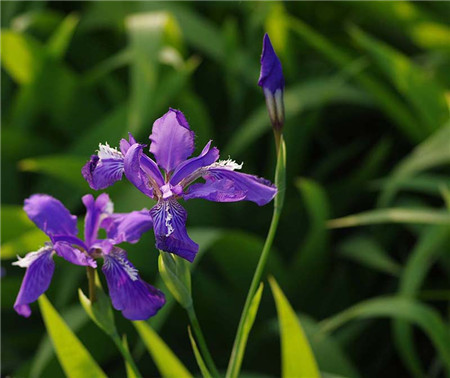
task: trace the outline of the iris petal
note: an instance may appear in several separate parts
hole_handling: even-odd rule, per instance
[[[102,226],[107,232],[107,236],[117,244],[124,242],[134,243],[138,242],[143,233],[151,229],[153,224],[152,219],[148,210],[141,210],[123,214],[117,213],[113,214],[102,221]]]
[[[261,59],[261,67],[260,76],[258,81],[258,85],[264,89],[268,89],[273,95],[278,89],[283,90],[284,88],[284,78],[282,70],[282,66],[280,61],[274,50],[269,37],[266,33],[263,40],[263,49]]]
[[[174,198],[166,200],[160,200],[150,211],[153,221],[153,225],[156,241],[156,247],[162,251],[174,253],[182,257],[191,262],[193,261],[198,251],[199,246],[189,238],[186,229],[187,212]]]
[[[48,235],[58,234],[67,235],[75,235],[78,233],[76,216],[71,215],[68,209],[58,200],[48,195],[40,194],[36,194],[25,200],[24,209],[30,219],[43,231]]]
[[[149,158],[142,153],[143,145],[135,144],[129,148],[125,157],[125,174],[129,181],[134,185],[142,192],[148,196],[153,198],[154,187],[159,187],[158,182],[162,182],[162,177],[155,163]]]
[[[168,112],[154,122],[150,139],[151,140],[150,151],[155,157],[157,164],[161,167],[168,173],[175,169],[178,165],[189,157],[194,152],[194,132],[190,130],[189,125],[181,111],[175,110],[170,108]]]
[[[108,215],[112,214],[113,210],[113,205],[109,197],[106,193],[102,193],[95,199],[90,193],[82,197],[82,201],[86,208],[85,225],[84,234],[85,232],[85,241],[89,249],[91,244],[95,242],[97,238],[99,228],[102,221]]]
[[[37,300],[49,287],[54,271],[55,265],[52,256],[52,246],[49,242],[46,246],[35,252],[30,252],[23,258],[13,264],[27,269],[14,305],[15,311],[20,315],[28,318],[31,314],[31,310],[29,304]]]
[[[261,206],[266,204],[272,200],[276,194],[277,188],[269,181],[259,177],[234,171],[225,167],[217,167],[208,169],[207,173],[203,176],[207,182],[203,184],[193,184],[183,196],[185,200],[196,198],[201,198],[216,202],[232,202],[246,200],[254,202]]]
[[[210,150],[211,141],[209,141],[202,151],[200,155],[194,158],[189,159],[178,165],[172,176],[170,180],[170,184],[174,186],[184,179],[191,181],[188,176],[192,175],[195,176],[195,172],[204,167],[212,164],[218,160],[219,156],[219,151],[215,146]],[[196,179],[193,176],[192,179]]]
[[[97,190],[103,189],[112,185],[117,181],[121,180],[124,172],[123,155],[122,153],[111,147],[107,144],[100,144],[98,154],[96,155],[92,155],[90,160],[82,167],[82,174],[92,189]]]
[[[56,251],[57,255],[63,258],[69,262],[76,265],[85,266],[90,266],[93,268],[97,267],[96,261],[91,257],[82,251],[74,247],[70,244],[66,242],[59,241],[54,244],[54,250]]]
[[[106,278],[110,295],[114,308],[122,312],[124,317],[131,320],[145,320],[156,314],[166,301],[163,293],[141,279],[136,269],[128,259],[125,251],[116,247],[110,253],[104,256],[104,264],[102,268]]]

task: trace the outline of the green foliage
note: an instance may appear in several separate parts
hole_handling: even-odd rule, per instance
[[[186,368],[167,345],[147,323],[142,321],[138,321],[133,323],[135,327],[157,367],[162,377],[174,378],[177,377],[181,378],[184,377],[193,377]]]
[[[297,317],[291,306],[281,290],[275,280],[271,277],[269,280],[271,286],[277,309],[280,327],[281,343],[282,365],[281,369],[283,377],[320,377],[318,367],[308,341]]]
[[[28,219],[22,208],[24,199],[34,193],[47,193],[60,199],[81,221],[85,212],[80,200],[82,194],[93,193],[81,176],[81,168],[102,142],[115,147],[130,130],[141,143],[147,143],[152,123],[172,106],[183,111],[196,135],[196,155],[211,138],[223,157],[245,163],[243,171],[273,180],[275,168],[275,146],[262,90],[257,86],[262,35],[267,31],[281,60],[286,81],[285,102],[286,177],[281,187],[285,203],[263,278],[274,274],[297,313],[322,375],[355,377],[448,375],[448,281],[450,274],[448,242],[450,170],[449,77],[450,62],[448,2],[248,2],[236,3],[180,2],[118,2],[1,2],[2,188],[1,236],[2,286],[3,349],[2,376],[54,377],[64,375],[52,344],[36,310],[29,320],[17,316],[12,308],[25,270],[10,265],[14,259],[42,246],[49,238]],[[226,367],[246,293],[269,227],[272,205],[261,207],[246,202],[221,204],[195,200],[185,202],[189,236],[201,246],[191,272],[190,290],[202,328],[220,372]],[[113,344],[79,305],[78,288],[87,293],[85,272],[55,256],[56,272],[47,294],[73,332],[95,359],[96,369],[113,378],[126,375],[121,354],[131,354],[143,376],[158,376],[172,364],[157,358],[162,356],[186,364],[170,375],[198,371],[207,377],[194,343],[186,331],[187,319],[158,273],[158,254],[151,231],[137,245],[122,244],[142,278],[165,291],[167,303],[157,316],[137,327],[150,339],[156,364],[151,364],[142,336],[117,312]],[[279,349],[271,298],[258,293],[245,350],[242,376],[280,376]],[[118,212],[152,208],[154,203],[124,180],[105,190],[111,197]],[[338,319],[340,329],[332,334],[323,332],[323,319]],[[86,297],[81,298],[94,319],[100,320]],[[127,362],[127,375],[138,375]],[[174,349],[170,352],[155,332]],[[380,351],[368,357],[364,350]]]
[[[83,345],[76,336],[70,329],[49,301],[44,294],[39,299],[40,308],[43,316],[44,322],[51,339],[57,355],[67,377],[90,377],[94,378],[101,377],[107,377]]]

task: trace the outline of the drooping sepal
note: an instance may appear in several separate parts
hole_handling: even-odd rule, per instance
[[[102,270],[105,275],[107,281],[109,292],[114,309],[121,311],[124,317],[130,320],[145,320],[155,315],[165,302],[165,297],[163,293],[141,279],[136,268],[127,258],[126,252],[120,248],[114,247],[109,254],[104,255],[104,263]]]
[[[17,297],[14,306],[15,311],[20,315],[28,318],[31,314],[31,310],[29,304],[37,300],[49,287],[54,271],[55,264],[52,257],[53,253],[53,249],[51,243],[47,243],[44,247],[35,252],[30,252],[23,258],[19,258],[19,260],[13,264],[27,269],[24,277]]]
[[[153,225],[156,241],[156,247],[163,251],[173,253],[191,262],[193,261],[198,251],[199,246],[189,238],[186,228],[187,212],[173,197],[167,200],[160,200],[150,211],[153,221]]]

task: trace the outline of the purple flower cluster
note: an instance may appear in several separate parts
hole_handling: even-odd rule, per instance
[[[127,257],[127,252],[116,246],[122,242],[137,243],[143,233],[153,228],[157,249],[176,254],[192,263],[200,247],[188,236],[186,228],[187,213],[178,201],[200,198],[216,202],[252,201],[261,206],[271,201],[278,189],[266,179],[238,172],[243,166],[230,159],[219,161],[219,150],[209,141],[198,156],[193,157],[195,136],[182,112],[171,108],[167,113],[153,123],[149,151],[153,154],[154,160],[144,153],[145,145],[136,142],[132,135],[120,141],[119,150],[106,144],[100,144],[97,154],[93,155],[82,169],[82,174],[92,189],[99,190],[107,188],[125,176],[136,188],[158,203],[150,210],[143,210],[120,214],[113,214],[113,205],[107,194],[101,194],[96,199],[91,195],[85,195],[82,200],[86,208],[84,227],[84,240],[78,237],[77,220],[58,200],[48,195],[36,194],[25,200],[24,210],[32,221],[49,237],[49,241],[37,251],[29,253],[13,264],[27,269],[13,309],[26,318],[32,313],[29,305],[48,289],[55,269],[54,254],[73,264],[96,268],[98,258],[103,260],[102,270],[105,276],[113,306],[127,318],[133,320],[143,320],[155,315],[165,302],[164,294],[141,279],[137,270]],[[284,120],[284,109],[282,101],[284,86],[281,64],[272,47],[269,37],[265,34],[261,62],[261,73],[258,84],[263,87],[270,116],[275,128],[281,129]],[[106,239],[100,239],[98,233],[101,228],[106,231]]]
[[[120,310],[125,317],[132,320],[143,320],[154,315],[165,303],[164,294],[141,279],[137,270],[127,258],[126,252],[115,245],[124,242],[135,243],[140,239],[141,235],[152,227],[152,220],[147,210],[136,211],[128,213],[113,213],[113,205],[107,194],[101,194],[95,199],[90,193],[82,198],[86,211],[84,226],[84,240],[78,238],[77,217],[71,214],[59,200],[47,195],[36,194],[25,200],[24,209],[30,219],[49,237],[50,241],[37,251],[29,253],[13,264],[27,269],[18,295],[14,307],[17,313],[28,318],[32,314],[29,305],[48,289],[52,278],[55,266],[52,256],[56,255],[75,265],[97,267],[97,259],[104,259],[102,270],[105,276],[114,309]],[[98,239],[99,228],[106,230],[107,239]]]
[[[150,151],[155,158],[156,162],[144,153],[144,145],[137,143],[131,133],[128,140],[122,139],[120,143],[120,151],[107,145],[100,145],[97,155],[92,155],[90,160],[83,168],[82,172],[90,187],[97,190],[106,188],[121,179],[123,175],[144,194],[157,201],[156,205],[150,210],[156,242],[156,247],[162,251],[174,253],[191,262],[193,261],[198,250],[198,245],[189,238],[186,229],[187,212],[179,203],[179,199],[189,200],[199,198],[217,202],[233,202],[247,200],[263,205],[272,200],[276,193],[276,188],[269,181],[255,176],[237,172],[243,166],[232,160],[219,160],[219,150],[209,141],[198,156],[190,158],[194,150],[194,134],[181,111],[170,109],[167,113],[155,121],[150,138]],[[203,183],[194,183],[200,179],[204,179]]]

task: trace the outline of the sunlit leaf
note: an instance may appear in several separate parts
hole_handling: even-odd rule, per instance
[[[38,41],[34,40],[31,36],[8,30],[2,30],[1,35],[1,40],[2,50],[1,59],[2,67],[20,84],[28,84],[32,82],[40,71],[43,63],[45,54],[44,54],[42,46],[39,45]]]
[[[44,294],[38,300],[46,327],[56,352],[57,356],[66,375],[72,378],[93,377],[91,378],[103,377],[107,377],[86,349],[52,305]]]
[[[242,364],[249,335],[254,323],[259,307],[263,291],[264,284],[261,282],[257,290],[250,303],[250,306],[243,324],[242,335],[240,339],[240,343],[234,349],[233,347],[232,356],[235,355],[235,360],[234,367],[235,371],[232,370],[228,373],[232,376],[236,376],[239,372],[240,367]]]
[[[174,378],[193,377],[182,363],[167,345],[147,323],[143,321],[137,321],[132,323],[138,332],[146,347],[153,359],[162,377],[166,378]]]
[[[194,338],[192,334],[191,329],[192,328],[188,327],[188,331],[189,337],[191,344],[197,363],[202,374],[204,378],[209,378],[212,376],[209,372],[198,348]]]
[[[69,15],[65,17],[48,41],[46,47],[48,54],[56,58],[62,58],[67,50],[79,20],[77,16],[73,14],[69,14]]]
[[[280,327],[281,339],[282,371],[282,376],[287,378],[290,377],[321,377],[318,367],[308,341],[301,326],[296,314],[276,282],[274,278],[269,278],[269,282],[271,286],[272,292],[275,299]]]

